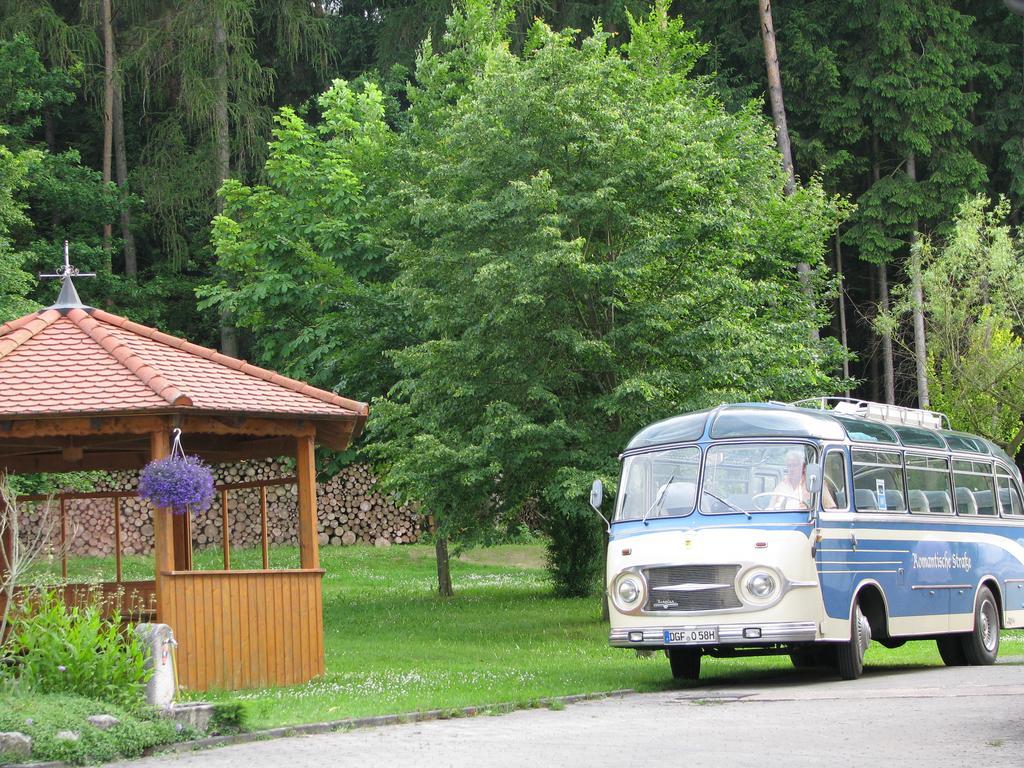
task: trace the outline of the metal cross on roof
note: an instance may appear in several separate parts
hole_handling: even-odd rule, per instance
[[[55,273],[51,274],[39,274],[40,279],[53,279],[60,278],[62,282],[61,290],[56,303],[48,309],[68,310],[75,308],[86,308],[79,297],[71,279],[73,277],[95,277],[97,273],[83,273],[71,265],[69,259],[69,246],[68,241],[64,241],[64,266]]]
[[[69,258],[69,242],[65,239],[63,248],[64,264],[63,268],[52,274],[46,274],[40,273],[39,277],[43,279],[52,278],[85,277],[94,277],[97,273],[82,273],[77,268],[70,265]]]

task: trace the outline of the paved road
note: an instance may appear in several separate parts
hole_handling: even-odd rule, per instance
[[[150,758],[121,764],[127,768],[202,768],[275,766],[310,768],[337,765],[370,768],[377,766],[504,768],[585,765],[648,768],[814,767],[871,766],[923,768],[1024,765],[1024,657],[990,667],[948,669],[868,670],[859,681],[843,682],[813,673],[792,673],[716,686],[574,704],[560,711],[534,710],[502,715],[420,723],[247,744],[188,754]]]

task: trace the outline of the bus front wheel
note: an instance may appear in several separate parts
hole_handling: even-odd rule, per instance
[[[846,680],[858,679],[863,671],[865,653],[871,641],[871,628],[858,603],[854,607],[851,617],[851,637],[850,641],[839,644],[836,653],[838,670],[841,677]]]
[[[700,675],[701,653],[699,649],[683,648],[669,648],[667,652],[673,677],[678,680],[698,680]]]
[[[999,611],[994,597],[989,587],[980,587],[977,597],[974,620],[974,631],[963,636],[963,652],[968,665],[989,665],[994,663],[998,654],[1000,640],[999,633]]]
[[[947,635],[936,638],[936,642],[941,659],[946,666],[963,666],[967,664],[962,638],[960,635]]]

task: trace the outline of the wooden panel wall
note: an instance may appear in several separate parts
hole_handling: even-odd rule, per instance
[[[324,673],[322,592],[321,585],[323,570],[308,570],[167,572],[163,574],[158,620],[171,626],[178,644],[177,657],[180,685],[191,690],[224,689],[228,690],[303,683]]]

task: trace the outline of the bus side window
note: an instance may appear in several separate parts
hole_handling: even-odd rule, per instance
[[[1024,515],[1024,504],[1021,497],[1020,492],[1015,482],[1000,467],[997,480],[998,482],[1000,505],[1003,515]]]
[[[847,491],[847,479],[845,465],[845,455],[840,451],[832,451],[827,454],[824,465],[824,481],[822,491],[822,507],[827,510],[844,509],[848,508]]]
[[[994,480],[992,472],[992,464],[988,462],[954,459],[953,464],[953,473],[958,514],[991,516],[998,513],[994,497]]]
[[[852,454],[855,505],[859,511],[907,512],[903,483],[903,464],[901,455],[896,452],[863,450],[853,449]]]
[[[953,512],[950,491],[950,477],[948,461],[944,458],[914,455],[908,453],[905,457],[909,507],[912,513],[949,514]]]

